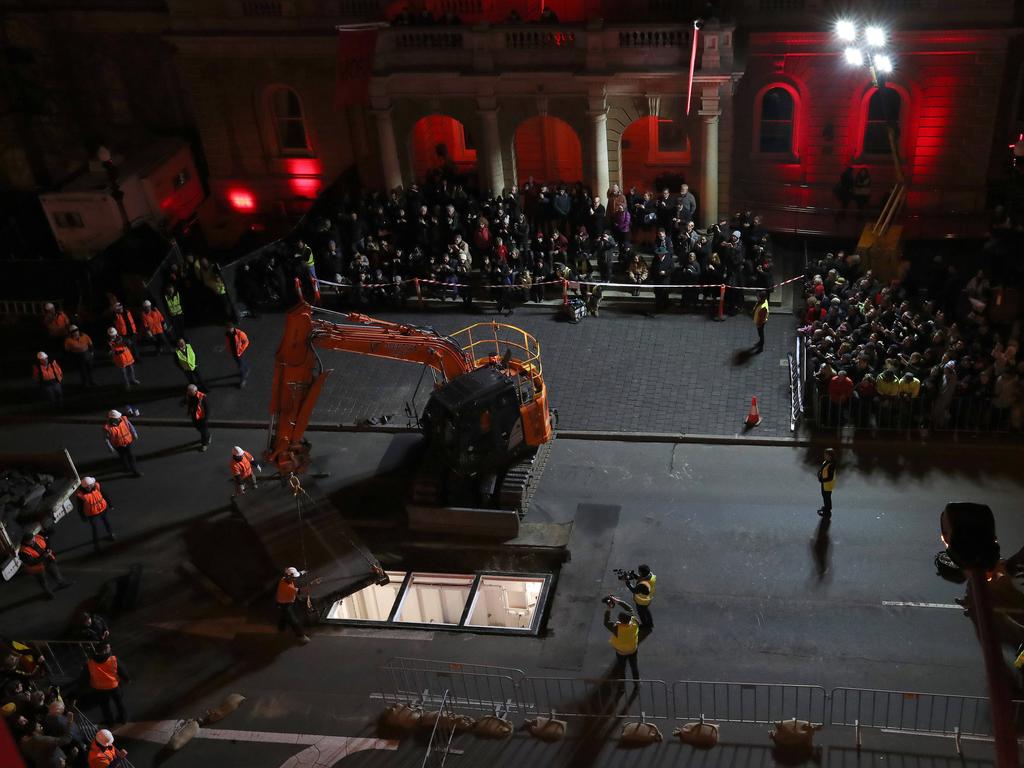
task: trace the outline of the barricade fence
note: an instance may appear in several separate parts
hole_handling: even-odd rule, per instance
[[[985,697],[841,687],[828,691],[822,686],[786,684],[697,681],[674,681],[670,687],[665,681],[559,676],[526,676],[518,669],[401,658],[381,668],[382,691],[372,697],[386,702],[420,706],[430,711],[443,705],[453,712],[475,716],[497,712],[509,717],[530,717],[553,714],[560,718],[595,718],[629,720],[666,720],[768,725],[791,718],[826,727],[849,728],[857,746],[864,728],[890,733],[925,734],[954,739],[959,749],[960,738],[990,740],[994,737],[990,703]],[[1024,701],[1013,701],[1014,717],[1019,737],[1024,737]]]
[[[33,648],[44,658],[47,671],[50,676],[64,680],[77,676],[86,665],[89,658],[94,652],[98,644],[86,641],[62,640],[29,640],[24,643]]]

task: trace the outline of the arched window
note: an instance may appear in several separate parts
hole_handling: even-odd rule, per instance
[[[794,127],[796,115],[796,103],[792,92],[787,88],[776,86],[769,89],[762,94],[760,112],[758,150],[763,153],[780,154],[794,154]]]
[[[298,95],[293,89],[285,87],[275,88],[270,97],[270,109],[276,133],[279,152],[283,155],[308,154],[310,150],[310,146],[304,120],[302,106]]]
[[[887,154],[890,150],[887,128],[890,120],[895,127],[898,140],[902,106],[902,98],[899,92],[893,88],[883,87],[874,91],[868,102],[864,123],[862,150],[861,154]]]

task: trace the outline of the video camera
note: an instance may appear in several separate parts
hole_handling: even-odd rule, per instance
[[[639,581],[640,577],[634,570],[614,569],[612,571],[620,581],[626,582],[631,581]]]

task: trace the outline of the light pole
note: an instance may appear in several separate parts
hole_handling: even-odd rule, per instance
[[[110,192],[111,196],[116,202],[122,221],[122,225],[123,231],[127,233],[131,230],[131,224],[124,203],[124,193],[119,185],[118,180],[119,173],[117,168],[112,159],[111,151],[104,146],[100,146],[97,151],[96,157],[106,170],[110,184]]]

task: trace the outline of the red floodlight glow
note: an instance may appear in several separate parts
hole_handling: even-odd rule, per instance
[[[238,212],[251,212],[255,210],[255,200],[254,196],[248,189],[230,189],[228,195],[228,199],[231,206]]]

